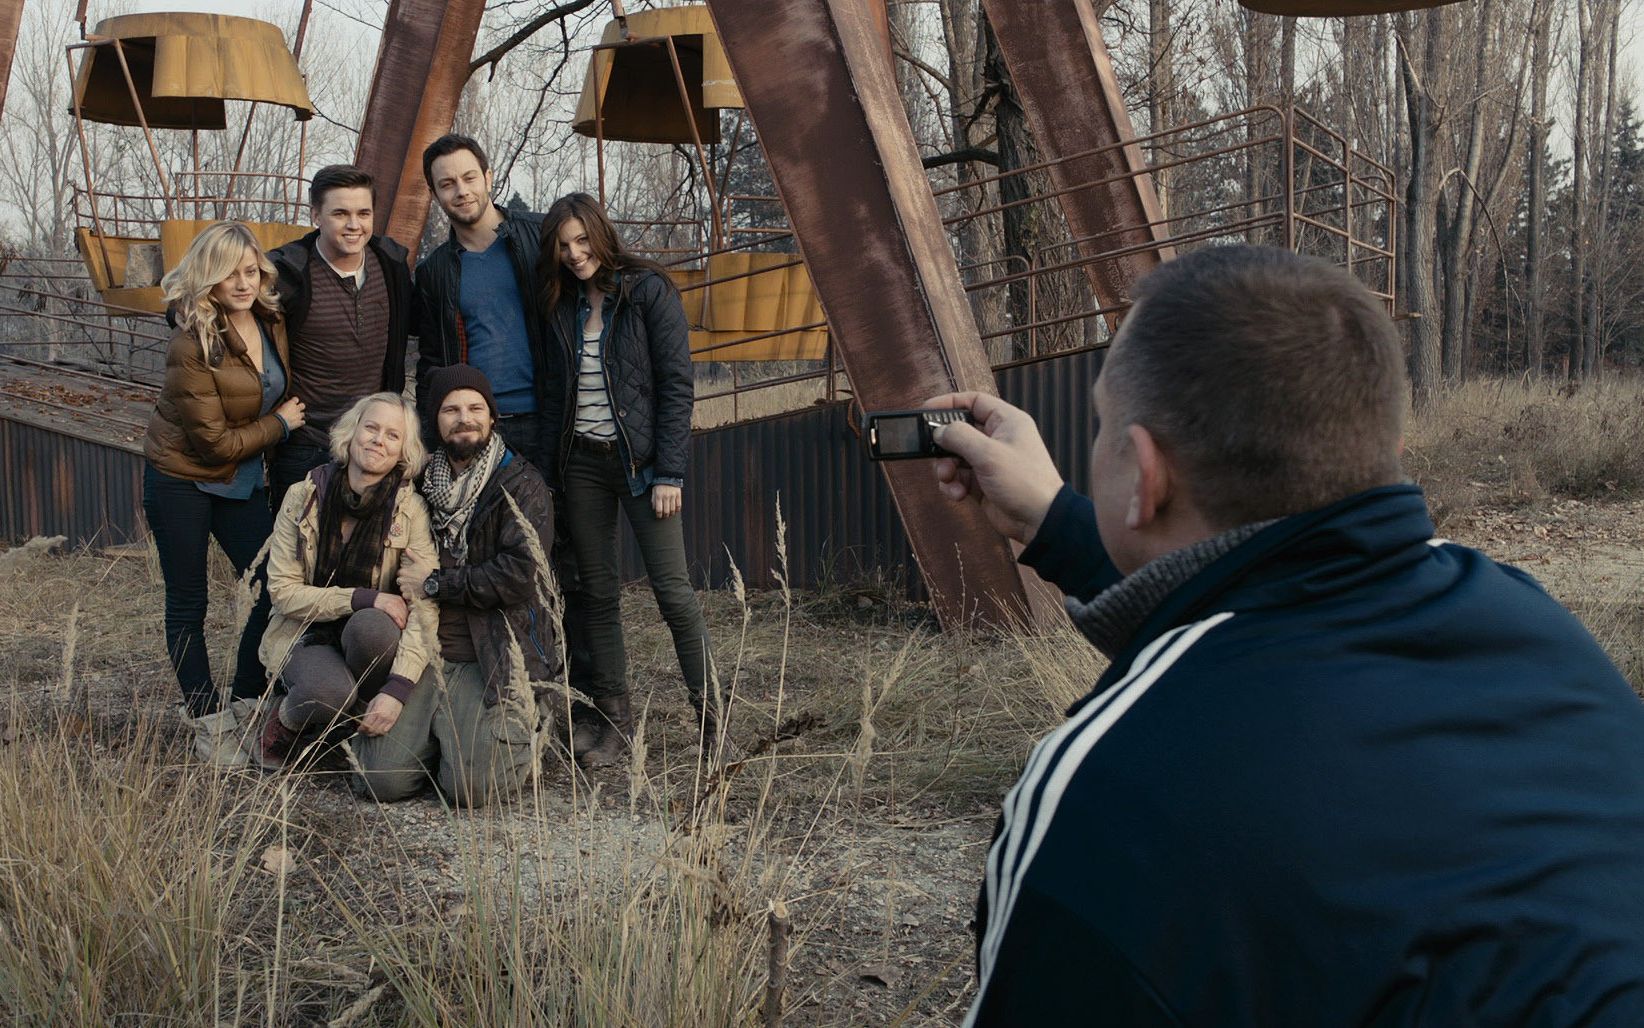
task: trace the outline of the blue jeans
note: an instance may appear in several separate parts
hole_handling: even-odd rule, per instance
[[[198,716],[220,710],[221,701],[214,686],[204,636],[204,623],[208,600],[207,555],[210,538],[216,538],[238,575],[245,573],[271,533],[272,521],[265,489],[259,486],[246,500],[230,499],[202,492],[194,482],[164,474],[151,465],[144,466],[143,509],[157,548],[165,590],[165,631],[167,651],[191,715]],[[239,640],[232,691],[234,698],[257,697],[265,691],[266,677],[257,652],[271,613],[264,568],[259,570],[252,586],[259,594]]]

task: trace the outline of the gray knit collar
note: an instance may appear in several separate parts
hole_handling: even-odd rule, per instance
[[[1095,647],[1111,659],[1124,650],[1136,632],[1167,596],[1216,561],[1274,522],[1270,520],[1238,527],[1156,558],[1086,602],[1068,597],[1065,606],[1074,624]]]

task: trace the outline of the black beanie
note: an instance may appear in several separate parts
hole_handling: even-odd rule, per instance
[[[461,389],[468,389],[478,392],[486,400],[494,422],[498,417],[497,405],[488,379],[482,371],[468,364],[454,364],[434,370],[428,381],[427,395],[424,399],[424,413],[430,425],[437,424],[438,410],[450,392]]]

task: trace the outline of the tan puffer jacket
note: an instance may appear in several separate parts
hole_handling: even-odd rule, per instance
[[[353,612],[354,589],[312,585],[317,559],[320,512],[317,498],[320,478],[336,466],[327,464],[288,490],[277,516],[269,544],[268,588],[273,610],[258,653],[273,683],[304,631],[313,626],[345,618]],[[426,504],[410,479],[404,480],[395,499],[395,509],[377,573],[377,590],[398,594],[397,577],[402,554],[408,552],[423,565],[438,566]],[[421,676],[437,648],[438,609],[432,601],[419,597],[413,600],[384,691],[402,701]]]
[[[179,328],[168,343],[164,381],[144,439],[144,456],[162,473],[193,481],[226,482],[232,479],[239,464],[281,441],[285,434],[283,422],[271,412],[261,417],[262,383],[245,344],[224,320],[221,345],[208,360],[196,335]],[[289,378],[290,371],[285,326],[278,316],[267,317],[277,352]]]

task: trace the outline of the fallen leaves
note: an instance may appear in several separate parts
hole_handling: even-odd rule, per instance
[[[296,859],[290,850],[282,846],[272,845],[264,850],[261,859],[261,865],[264,871],[277,876],[283,876],[288,874],[296,868]]]

